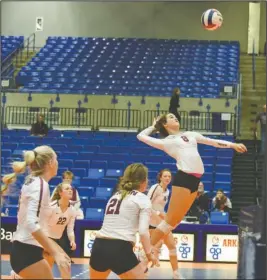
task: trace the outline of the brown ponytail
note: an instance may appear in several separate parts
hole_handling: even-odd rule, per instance
[[[118,190],[119,190],[122,196],[123,200],[130,192],[134,190],[138,190],[140,186],[140,184],[147,180],[148,172],[148,170],[143,164],[139,163],[135,163],[130,165],[125,169],[124,174],[120,179],[118,186]]]

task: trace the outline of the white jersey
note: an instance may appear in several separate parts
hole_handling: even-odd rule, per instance
[[[152,205],[152,209],[153,213],[151,216],[150,225],[155,227],[159,224],[160,220],[161,219],[157,219],[158,212],[162,213],[166,212],[164,210],[169,198],[169,190],[167,189],[164,191],[160,184],[155,184],[150,188],[147,195],[151,201]]]
[[[40,229],[47,235],[48,231],[47,227],[49,218],[51,214],[50,201],[50,192],[48,183],[40,177],[29,177],[25,182],[22,187],[19,201],[19,205],[17,227],[16,231],[14,234],[13,239],[21,242],[38,246],[42,247],[32,235],[32,233]]]
[[[57,200],[52,202],[51,203],[50,205],[53,210],[48,223],[48,236],[54,239],[59,239],[61,238],[65,228],[67,227],[67,232],[69,239],[74,236],[74,229],[76,214],[76,210],[70,203],[69,206],[65,212],[62,212],[62,211]]]
[[[144,234],[148,232],[149,223],[151,214],[151,202],[149,198],[144,194],[138,191],[133,191],[122,200],[120,192],[115,193],[109,200],[106,207],[104,220],[102,227],[96,236],[101,237],[115,239],[119,239],[136,243],[136,234],[138,231],[140,235]]]
[[[139,140],[151,146],[164,151],[176,160],[178,169],[186,173],[194,174],[198,174],[202,175],[204,172],[204,166],[201,158],[198,151],[197,144],[203,144],[213,146],[219,148],[231,148],[232,143],[227,141],[208,138],[196,132],[182,132],[175,135],[170,135],[163,139],[158,139],[148,136],[155,128],[151,126],[138,134],[137,137]]]

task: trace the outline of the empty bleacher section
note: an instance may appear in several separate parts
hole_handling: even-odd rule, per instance
[[[1,36],[1,61],[3,61],[5,59],[16,50],[20,47],[24,40],[24,37],[22,36]]]
[[[11,168],[9,164],[12,160],[21,158],[22,151],[26,149],[32,149],[39,145],[50,145],[57,152],[59,164],[58,176],[53,178],[50,182],[51,190],[61,181],[61,174],[66,170],[71,170],[75,175],[75,180],[72,184],[78,189],[86,218],[91,219],[101,219],[107,200],[111,194],[119,176],[121,176],[124,169],[128,164],[135,162],[143,162],[149,169],[149,185],[155,183],[157,172],[163,168],[169,168],[172,172],[176,171],[175,161],[162,152],[145,145],[136,139],[136,133],[104,132],[82,131],[78,132],[74,131],[51,131],[48,137],[41,138],[29,136],[29,132],[25,130],[3,130],[2,133],[1,147],[2,151],[1,156],[2,174],[9,172]],[[231,170],[233,150],[221,150],[203,145],[199,145],[199,151],[202,156],[205,166],[206,171],[203,177],[205,189],[212,198],[215,194],[215,191],[219,188],[224,189],[228,197],[231,195]],[[11,192],[5,200],[4,209],[9,208],[9,215],[16,215],[18,195],[16,188],[11,189]],[[23,181],[23,176],[19,176],[16,187],[20,188]],[[233,141],[233,136],[225,136],[220,138]],[[87,210],[92,208],[95,210]]]
[[[18,49],[23,48],[23,44],[24,38],[23,36],[1,36],[1,79],[12,76],[14,69],[14,67],[12,63],[12,59],[15,55],[18,50]]]
[[[222,89],[225,85],[236,86],[239,80],[239,55],[240,51],[239,42],[233,41],[207,41],[185,40],[145,39],[115,38],[86,38],[64,37],[49,37],[45,45],[19,73],[16,79],[17,85],[21,86],[20,91],[24,92],[53,93],[57,92],[64,93],[112,94],[129,95],[168,96],[174,87],[179,86],[183,97],[200,97],[215,98],[219,96]]]

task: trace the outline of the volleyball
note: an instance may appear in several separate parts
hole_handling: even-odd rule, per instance
[[[209,9],[202,14],[201,18],[201,22],[203,26],[206,30],[212,31],[217,29],[220,28],[223,22],[223,18],[221,13],[218,10],[214,9]]]

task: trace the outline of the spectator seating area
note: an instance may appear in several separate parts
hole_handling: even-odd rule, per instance
[[[15,51],[22,46],[23,40],[24,42],[24,37],[22,36],[1,36],[1,80],[4,80],[13,77],[14,69],[15,71],[12,59],[15,54]]]
[[[24,37],[22,36],[1,36],[1,61],[2,61],[7,57],[19,47],[20,47],[24,40]]]
[[[57,93],[106,94],[162,96],[168,96],[175,86],[181,87],[181,96],[188,97],[195,97],[214,98],[218,97],[224,85],[232,85],[238,81],[240,48],[238,41],[211,41],[156,39],[111,38],[49,37],[45,45],[27,65],[23,67],[15,79],[22,92]]]
[[[16,159],[21,159],[22,150],[32,149],[40,145],[50,145],[57,152],[59,165],[58,176],[52,179],[50,182],[51,193],[55,186],[61,182],[61,175],[66,170],[70,170],[74,173],[75,177],[73,184],[77,189],[81,198],[82,205],[87,219],[100,219],[103,217],[105,205],[113,190],[117,182],[118,177],[122,175],[125,168],[128,164],[135,162],[143,162],[149,169],[149,186],[155,183],[158,171],[164,168],[169,168],[172,172],[176,172],[176,168],[175,161],[163,152],[149,147],[137,140],[136,133],[106,132],[101,132],[83,131],[79,132],[69,131],[64,132],[58,131],[51,131],[48,137],[42,138],[29,136],[29,131],[23,130],[3,130],[1,146],[2,151],[1,155],[2,175],[11,171],[10,162]],[[228,196],[231,191],[231,167],[233,154],[233,150],[223,149],[217,149],[209,146],[199,145],[199,151],[202,156],[205,166],[205,173],[202,179],[205,186],[205,190],[209,193],[210,197],[214,197],[216,189],[221,188],[225,190]],[[25,176],[20,175],[16,184],[12,187],[10,192],[4,201],[5,207],[9,209],[9,215],[16,215],[19,191]],[[222,139],[233,141],[232,136],[223,136]]]

